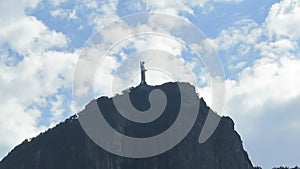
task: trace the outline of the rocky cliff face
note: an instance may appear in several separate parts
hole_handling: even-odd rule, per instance
[[[228,117],[222,117],[219,125],[213,135],[204,143],[200,144],[198,138],[209,110],[203,99],[200,99],[200,103],[198,115],[196,121],[188,135],[177,145],[172,149],[162,154],[153,157],[143,158],[128,158],[117,156],[106,151],[93,142],[87,135],[82,128],[76,115],[70,118],[29,141],[25,140],[24,142],[13,149],[0,163],[0,169],[253,169],[252,164],[243,148],[241,138],[235,130],[233,121]],[[180,95],[175,83],[168,83],[158,86],[141,86],[131,89],[129,94],[132,102],[137,109],[144,110],[149,108],[148,96],[150,91],[154,89],[162,89],[166,94],[168,101],[165,111],[158,119],[146,125],[138,123],[134,123],[125,119],[117,113],[111,98],[106,97],[102,97],[96,100],[105,118],[113,128],[122,133],[129,136],[140,137],[148,137],[154,135],[163,131],[170,127],[176,118],[178,107],[179,109]],[[199,99],[195,92],[189,97]],[[186,87],[193,89],[189,84],[182,84]],[[184,101],[188,106],[189,99]],[[187,111],[185,115],[190,115]],[[121,95],[114,97],[123,97]]]

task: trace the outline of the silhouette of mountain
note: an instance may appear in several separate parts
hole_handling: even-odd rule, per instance
[[[181,100],[180,91],[176,83],[166,83],[158,86],[140,85],[120,95],[114,96],[114,98],[123,97],[128,94],[135,108],[139,110],[147,110],[150,106],[148,98],[150,92],[155,89],[161,89],[165,94],[167,98],[167,104],[165,110],[159,118],[149,123],[138,123],[128,120],[119,114],[113,103],[112,98],[105,97],[101,97],[95,100],[104,117],[112,128],[121,133],[132,137],[143,138],[154,136],[170,128],[178,116],[178,109],[183,106],[190,106],[196,99],[200,102],[198,114],[196,121],[188,135],[177,145],[173,148],[166,152],[156,156],[144,158],[129,158],[118,156],[108,152],[93,142],[84,131],[78,120],[77,116],[73,116],[49,130],[28,141],[27,139],[22,143],[14,148],[0,163],[0,169],[112,169],[212,169],[254,169],[247,154],[243,148],[241,139],[239,135],[234,129],[234,122],[228,117],[222,117],[216,130],[210,138],[205,142],[201,144],[198,142],[198,138],[210,109],[202,98],[199,98],[193,86],[186,83],[178,83],[191,92],[188,99]],[[186,116],[190,116],[189,112],[185,112]],[[89,108],[90,104],[88,104],[85,109]],[[78,114],[81,116],[84,111]],[[179,104],[183,101],[183,105]]]

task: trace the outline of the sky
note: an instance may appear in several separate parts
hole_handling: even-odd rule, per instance
[[[118,25],[117,21],[124,17],[149,12],[172,15],[194,25],[202,32],[210,46],[216,51],[224,70],[224,81],[226,92],[226,97],[223,115],[231,116],[235,123],[235,128],[241,136],[244,146],[253,164],[267,168],[271,168],[275,166],[300,166],[299,160],[300,144],[300,54],[300,0],[269,0],[265,1],[257,0],[189,0],[179,1],[171,0],[159,1],[139,0],[117,1],[99,0],[101,1],[87,0],[74,1],[68,0],[20,0],[1,1],[0,6],[0,124],[0,158],[4,157],[14,146],[21,143],[24,139],[33,137],[76,113],[78,109],[74,105],[73,92],[74,74],[78,65],[78,60],[84,57],[86,53],[102,53],[122,36],[133,34],[136,30],[151,31],[158,25],[163,25],[165,30],[172,30],[183,24],[160,18],[151,18],[146,26],[140,25],[134,29],[123,25]],[[123,40],[110,51],[98,68],[93,84],[96,95],[81,100],[83,105],[92,97],[104,95],[112,95],[125,86],[114,86],[116,79],[116,72],[124,72],[122,62],[139,50],[145,51],[146,66],[153,65],[167,66],[169,71],[178,76],[173,77],[158,71],[149,71],[148,75],[150,84],[160,84],[174,79],[191,81],[195,80],[199,85],[198,92],[211,105],[211,93],[209,79],[198,61],[193,60],[193,54],[186,51],[186,46],[171,38],[160,36],[151,36],[141,35]],[[97,42],[99,38],[93,39],[100,32],[100,41],[105,43],[103,48],[90,48],[93,42]],[[181,64],[190,68],[192,72],[196,74],[196,79],[190,79],[185,69],[179,69]],[[149,57],[149,49],[155,49],[158,53],[167,57]],[[87,60],[83,62],[83,70],[90,71],[88,63],[95,60]],[[80,95],[90,89],[80,88],[74,95]],[[107,25],[115,23],[111,29],[107,29]],[[175,57],[169,57],[167,53],[171,54]],[[85,83],[85,79],[78,79]]]

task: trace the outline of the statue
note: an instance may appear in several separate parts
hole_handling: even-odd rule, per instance
[[[147,84],[146,82],[145,71],[146,73],[145,65],[144,67],[145,62],[144,61],[140,61],[141,76],[141,84],[140,82],[141,85],[146,84]]]

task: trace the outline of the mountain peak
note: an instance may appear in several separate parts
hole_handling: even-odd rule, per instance
[[[234,129],[234,122],[228,117],[222,117],[218,126],[212,136],[203,143],[199,143],[198,139],[206,119],[210,110],[203,99],[198,97],[194,87],[188,83],[176,83],[170,82],[160,85],[154,86],[143,84],[125,91],[123,93],[110,98],[104,96],[90,102],[78,116],[71,116],[70,118],[29,141],[25,141],[13,149],[0,163],[0,169],[54,169],[107,169],[112,168],[133,169],[137,168],[150,169],[180,169],[184,168],[213,169],[221,168],[226,169],[253,169],[252,164],[243,148],[241,138]],[[197,105],[197,116],[194,117],[195,123],[191,125],[191,129],[187,135],[176,145],[172,148],[156,155],[143,158],[135,158],[123,157],[108,151],[97,144],[97,141],[86,132],[86,127],[81,123],[81,118],[85,117],[85,113],[93,113],[86,110],[91,108],[92,104],[96,104],[109,126],[119,133],[127,136],[140,139],[144,139],[152,137],[169,130],[179,118],[179,114],[178,110],[190,110],[183,108]],[[156,90],[162,90],[167,100],[164,111],[159,117],[148,123],[140,123],[126,119],[119,111],[114,101],[125,97],[129,97],[133,107],[138,111],[142,112],[151,109],[151,94]],[[158,143],[156,147],[151,145],[147,147],[131,147],[142,149],[156,149],[162,144]],[[193,117],[192,112],[183,111],[185,117]],[[98,128],[96,132],[101,133],[102,128]],[[181,89],[186,90],[183,95]],[[185,94],[189,97],[182,96]]]

